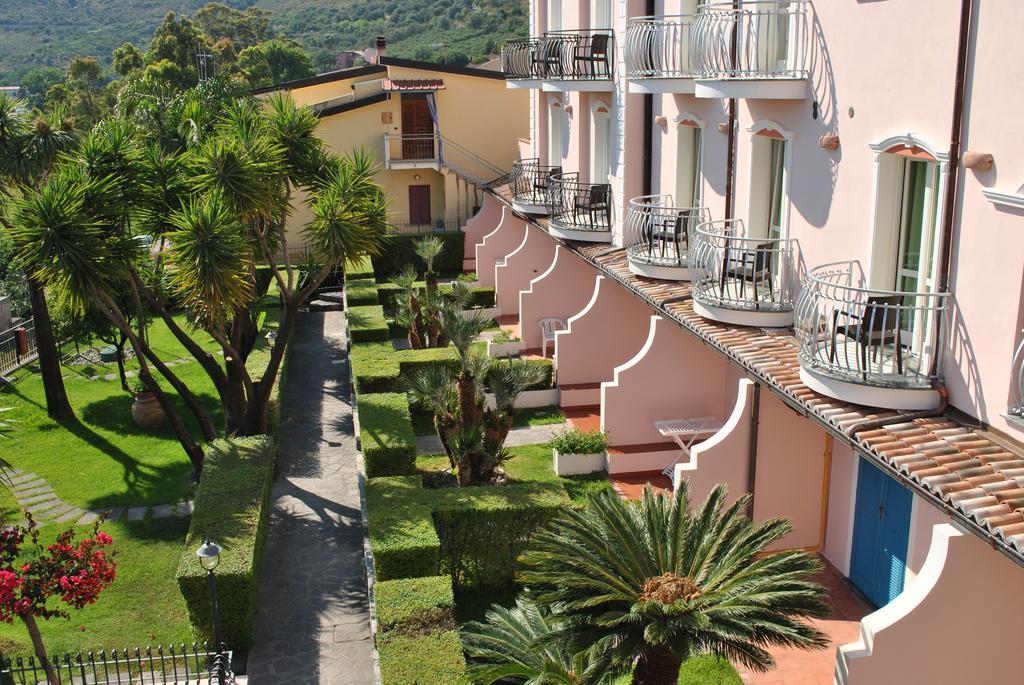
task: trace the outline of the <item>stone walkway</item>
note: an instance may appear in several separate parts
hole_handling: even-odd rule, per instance
[[[360,461],[353,430],[344,312],[329,311],[302,314],[293,340],[289,372],[284,391],[277,480],[273,488],[273,504],[267,543],[264,549],[258,611],[247,669],[251,685],[374,685],[376,681],[371,633],[360,490]]]
[[[565,431],[568,427],[566,423],[562,423],[516,428],[511,429],[504,445],[511,447],[528,445],[545,444],[557,434]],[[419,455],[441,454],[444,450],[439,438],[435,435],[417,436],[416,441],[416,448]]]
[[[175,516],[190,516],[193,509],[193,502],[187,501],[171,504],[129,507],[115,507],[108,510],[100,509],[83,509],[67,503],[60,499],[46,480],[33,473],[24,472],[18,469],[5,468],[0,475],[0,482],[11,490],[21,509],[29,512],[38,524],[54,523],[84,525],[92,524],[104,511],[108,511],[107,520],[111,521],[123,518],[128,521],[142,521],[149,513],[154,519],[169,518]]]

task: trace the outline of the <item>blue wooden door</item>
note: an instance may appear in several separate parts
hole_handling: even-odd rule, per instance
[[[862,457],[859,467],[854,524],[850,579],[880,608],[893,600],[903,589],[912,504],[912,493]]]

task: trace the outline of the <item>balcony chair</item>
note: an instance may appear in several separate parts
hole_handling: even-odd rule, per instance
[[[667,217],[660,222],[660,229],[658,221],[653,223],[650,239],[649,253],[653,258],[654,250],[653,240],[657,240],[659,244],[659,258],[664,259],[667,245],[670,244],[674,246],[677,262],[681,260],[682,255],[688,248],[687,211],[679,211],[675,218]]]
[[[552,175],[561,173],[561,167],[552,167],[546,170],[537,170],[534,177],[533,188],[533,199],[539,198],[543,201],[547,201],[547,195]]]
[[[588,222],[587,228],[593,230],[610,226],[610,188],[606,185],[597,185],[578,192],[574,201],[574,215],[578,224],[581,217],[586,217]]]
[[[535,78],[562,78],[562,40],[545,38],[532,53],[531,70]]]
[[[555,340],[555,333],[560,330],[566,330],[567,326],[565,321],[557,318],[544,318],[539,320],[539,324],[542,334],[542,356],[546,358],[546,351],[549,342],[554,344]]]
[[[575,77],[584,78],[611,78],[610,47],[611,35],[598,33],[590,36],[589,41],[585,38],[573,47],[573,69]],[[603,70],[598,67],[603,65]]]
[[[877,359],[879,349],[885,345],[895,345],[897,371],[902,377],[903,371],[903,362],[901,338],[901,325],[902,295],[889,295],[887,296],[869,296],[860,313],[838,310],[833,311],[832,325],[831,348],[829,358],[830,363],[835,363],[837,356],[837,337],[840,333],[846,338],[854,341],[859,345],[862,381],[867,381],[868,347],[872,348],[872,363]],[[841,316],[846,322],[855,321],[860,322],[837,325]]]
[[[746,283],[751,282],[753,286],[755,309],[760,309],[758,282],[767,282],[770,302],[774,299],[772,268],[775,242],[766,242],[758,245],[753,250],[742,250],[736,258],[730,257],[727,248],[724,258],[724,266],[720,284],[720,296],[724,298],[724,292],[727,278],[732,278],[740,281],[740,297],[744,296]]]

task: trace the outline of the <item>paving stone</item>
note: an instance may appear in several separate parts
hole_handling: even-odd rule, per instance
[[[76,520],[86,513],[85,509],[74,507],[69,510],[57,518],[57,522],[64,523],[70,521]]]
[[[41,518],[48,520],[51,520],[74,509],[72,505],[62,502],[58,506],[48,510],[41,514]]]
[[[27,506],[41,503],[45,501],[58,499],[55,493],[51,491],[43,492],[39,494],[24,498],[19,498],[18,502],[22,506]]]
[[[13,490],[16,495],[21,492],[34,489],[45,486],[49,488],[49,484],[45,480],[38,478],[35,480],[18,484]]]
[[[164,505],[157,505],[152,508],[152,517],[155,519],[162,519],[171,517],[173,514],[175,505],[166,504]]]
[[[53,489],[48,485],[33,488],[31,489],[13,493],[15,497],[19,502],[46,494],[53,494]]]
[[[106,518],[107,521],[114,521],[119,520],[122,516],[124,512],[124,508],[120,507],[115,507],[110,509],[108,514]]]
[[[141,507],[132,507],[127,510],[126,519],[128,521],[139,521],[144,520],[148,507],[143,506]]]
[[[27,507],[26,510],[33,515],[37,515],[47,511],[63,504],[59,499],[55,499],[31,506]]]
[[[14,486],[34,480],[39,478],[33,473],[18,472],[17,474],[12,476],[8,481]]]
[[[77,521],[77,525],[87,525],[92,523],[99,518],[99,512],[92,511],[88,511]]]

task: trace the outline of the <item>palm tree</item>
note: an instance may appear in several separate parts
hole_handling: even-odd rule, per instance
[[[415,242],[414,249],[417,255],[424,261],[426,266],[425,275],[426,292],[425,297],[427,347],[447,347],[446,340],[442,345],[439,307],[441,298],[438,292],[438,281],[434,266],[435,260],[444,250],[444,242],[435,236],[429,236]]]
[[[449,436],[458,428],[457,413],[458,409],[457,394],[448,370],[440,365],[431,365],[416,373],[410,375],[408,379],[408,391],[412,398],[432,414],[436,433],[446,452],[452,469],[458,469],[458,464],[452,450]]]
[[[515,404],[520,395],[529,388],[545,381],[546,371],[543,367],[521,360],[509,359],[490,364],[486,374],[487,385],[495,397],[495,408],[485,410],[483,419],[485,427],[484,445],[487,458],[484,465],[484,478],[488,477],[501,462],[502,447],[514,422],[516,411]]]
[[[508,608],[496,605],[486,612],[485,622],[472,622],[465,625],[461,632],[463,647],[472,659],[468,674],[474,683],[489,685],[496,683],[514,683],[518,685],[595,685],[603,680],[604,672],[587,652],[573,652],[566,642],[553,642],[545,639],[560,626],[560,621],[547,606],[521,597],[514,607]]]
[[[406,264],[400,272],[392,277],[391,282],[400,288],[400,293],[398,301],[398,314],[401,321],[407,325],[409,345],[414,349],[421,349],[425,348],[422,308],[415,286],[418,277],[414,267],[410,264]]]
[[[634,685],[674,685],[683,659],[698,653],[713,652],[762,672],[775,665],[767,647],[825,648],[827,641],[822,634],[801,619],[828,615],[823,588],[809,579],[821,566],[816,557],[804,551],[765,552],[793,528],[784,518],[753,523],[743,515],[752,498],[746,494],[727,508],[725,486],[716,487],[701,506],[692,512],[687,481],[672,495],[655,495],[648,488],[638,506],[608,492],[590,496],[588,508],[566,511],[547,528],[536,534],[520,559],[523,569],[519,578],[538,602],[556,605],[565,624],[551,633],[550,641],[569,640],[578,650],[589,649],[617,671],[633,670]]]

